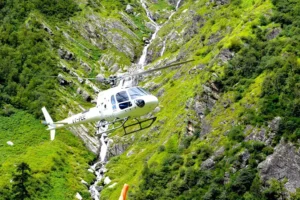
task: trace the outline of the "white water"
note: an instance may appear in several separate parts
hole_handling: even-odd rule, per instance
[[[154,26],[155,27],[155,31],[152,35],[150,39],[148,44],[144,47],[142,54],[138,62],[138,66],[139,65],[143,68],[146,64],[146,60],[148,49],[149,47],[156,37],[158,32],[161,28],[162,27],[169,21],[178,9],[180,5],[181,1],[182,0],[178,0],[177,4],[176,5],[175,12],[172,12],[170,16],[169,16],[167,21],[161,25],[157,24],[153,19],[149,10],[145,2],[145,0],[140,0],[142,6],[145,10],[148,18]],[[163,47],[161,52],[160,55],[161,56],[164,54],[166,43],[167,38],[163,43]]]
[[[93,199],[96,200],[100,200],[100,194],[98,190],[97,189],[97,185],[102,179],[106,170],[105,171],[106,157],[109,144],[109,139],[108,139],[106,134],[102,134],[100,139],[101,143],[100,156],[100,160],[94,164],[91,168],[94,172],[96,176],[96,181],[90,186],[89,190]],[[101,167],[98,166],[100,165]]]

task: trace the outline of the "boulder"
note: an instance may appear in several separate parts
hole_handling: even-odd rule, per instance
[[[72,82],[67,81],[63,75],[62,74],[58,74],[58,80],[60,85],[62,86],[66,86],[70,84]]]
[[[125,10],[128,14],[132,14],[134,10],[133,11],[133,7],[129,4],[128,3]]]
[[[109,177],[105,177],[104,182],[105,185],[109,185],[107,184],[111,183],[111,179]]]
[[[83,184],[87,186],[88,188],[89,186],[89,185],[86,181],[82,179],[81,182]]]
[[[83,199],[81,195],[77,192],[75,196],[76,199],[81,200]]]
[[[266,36],[267,40],[271,40],[275,38],[280,34],[282,30],[279,28],[276,28],[272,29],[269,33],[268,32]]]
[[[15,144],[11,141],[7,141],[7,145],[12,146]]]
[[[215,165],[215,161],[213,159],[209,158],[208,159],[202,162],[201,166],[201,170],[205,170],[212,169],[214,166]]]
[[[44,30],[50,34],[51,36],[54,35],[52,31],[49,27],[44,24],[42,24]]]
[[[60,48],[59,50],[58,48],[58,53],[61,59],[70,60],[75,60],[75,55],[71,52],[67,50]]]
[[[84,69],[86,72],[90,72],[92,70],[90,66],[86,63],[82,61],[81,60],[80,64]]]
[[[293,144],[282,141],[275,148],[273,154],[268,156],[265,161],[261,162],[258,166],[259,171],[262,181],[266,182],[271,179],[274,178],[278,180],[281,180],[285,178],[288,180],[284,187],[290,192],[295,193],[297,188],[300,188],[300,175],[299,171],[300,167],[300,151]]]
[[[101,192],[103,190],[103,186],[96,186],[95,189],[99,192]]]
[[[225,63],[232,59],[234,55],[234,52],[232,52],[228,49],[224,49],[219,53],[218,58],[222,61],[220,62]]]
[[[159,97],[163,96],[164,92],[165,94],[165,90],[166,89],[162,88],[157,92],[157,97]]]
[[[88,102],[91,102],[92,99],[90,95],[87,91],[83,90],[81,94],[84,100]]]

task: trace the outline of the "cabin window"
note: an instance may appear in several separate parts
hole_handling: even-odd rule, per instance
[[[113,94],[111,97],[112,109],[115,110],[117,109],[116,104],[115,98]]]
[[[131,99],[135,99],[141,96],[144,96],[148,94],[144,92],[144,91],[137,87],[133,88],[128,89],[128,92],[131,98]]]
[[[118,102],[119,103],[126,102],[124,101],[129,101],[129,98],[126,92],[127,91],[122,91],[116,94],[116,98]]]
[[[132,104],[129,100],[129,97],[126,91],[122,91],[116,94],[117,103],[118,102],[119,104],[119,108],[122,110],[132,106]]]
[[[131,98],[131,99],[135,99],[141,96],[149,95],[148,94],[148,93],[142,89],[138,87],[136,87],[128,89],[129,94]]]

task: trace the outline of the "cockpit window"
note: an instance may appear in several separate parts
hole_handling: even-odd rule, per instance
[[[135,99],[141,96],[144,96],[149,94],[144,90],[143,89],[138,87],[136,87],[128,89],[129,94],[131,98],[131,99]]]
[[[116,94],[117,103],[118,102],[119,103],[127,101],[129,101],[129,98],[126,92],[127,91],[122,91]]]

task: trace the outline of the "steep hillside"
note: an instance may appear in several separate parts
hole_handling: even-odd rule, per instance
[[[5,156],[0,158],[0,195],[7,199],[12,198],[11,185],[7,185],[16,170],[14,166],[24,161],[31,167],[34,184],[29,188],[33,199],[73,199],[78,191],[85,200],[89,198],[88,188],[81,181],[91,183],[94,175],[86,170],[94,156],[86,151],[78,138],[82,138],[86,147],[96,155],[101,144],[94,135],[94,124],[79,126],[70,129],[77,137],[66,131],[58,131],[57,141],[49,142],[48,135],[37,121],[41,116],[41,107],[45,105],[55,120],[92,107],[98,92],[107,87],[82,78],[87,77],[101,77],[132,70],[154,68],[173,62],[194,59],[191,63],[145,76],[140,78],[141,84],[160,99],[160,105],[152,114],[159,118],[150,129],[126,136],[121,131],[110,134],[109,160],[105,167],[107,171],[104,176],[111,178],[111,183],[105,185],[103,180],[98,183],[102,199],[117,199],[124,183],[130,184],[129,199],[274,199],[299,198],[300,179],[298,169],[300,165],[298,146],[299,136],[300,98],[299,23],[300,3],[296,0],[137,0],[112,1],[108,0],[71,0],[63,1],[19,0],[0,1],[0,134],[0,153]],[[6,142],[12,140],[14,146],[9,146]]]

